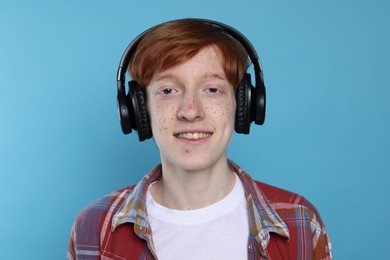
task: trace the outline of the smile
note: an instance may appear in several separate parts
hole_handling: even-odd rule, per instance
[[[182,139],[190,139],[195,140],[205,138],[211,136],[211,133],[205,132],[195,132],[193,133],[181,133],[176,135],[177,138]]]

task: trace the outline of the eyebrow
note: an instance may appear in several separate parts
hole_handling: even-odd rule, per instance
[[[174,74],[170,73],[163,73],[165,72],[156,74],[153,80],[153,81],[157,81],[175,79],[176,77]],[[225,77],[224,73],[203,73],[205,74],[201,77],[207,79],[215,79],[226,80],[226,75]]]
[[[155,81],[159,81],[168,79],[172,79],[176,77],[172,74],[170,73],[166,73],[162,72],[164,73],[158,73],[154,76],[152,80]]]
[[[224,80],[226,79],[226,75],[225,77],[224,73],[206,73],[204,76],[204,78],[214,78]]]

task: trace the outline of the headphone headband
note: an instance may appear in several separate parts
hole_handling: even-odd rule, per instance
[[[242,45],[246,51],[254,67],[256,84],[256,88],[258,86],[257,82],[264,82],[263,76],[263,72],[261,62],[255,49],[251,43],[242,33],[230,26],[226,24],[212,20],[196,18],[195,20],[205,23],[213,25],[221,28],[225,32],[232,37]],[[139,43],[146,34],[153,29],[161,25],[161,24],[155,26],[148,29],[142,33],[137,36],[128,46],[123,54],[119,64],[117,75],[117,81],[124,81],[126,72],[131,58],[136,50]],[[172,20],[164,23],[185,20],[187,19],[179,19],[175,20]]]

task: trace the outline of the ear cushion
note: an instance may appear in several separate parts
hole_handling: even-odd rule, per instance
[[[135,81],[129,81],[129,98],[131,99],[131,103],[133,107],[133,116],[135,123],[134,129],[138,131],[139,141],[143,141],[152,137],[152,132],[150,124],[149,117],[147,112],[146,99],[144,88],[143,88]]]
[[[249,134],[251,119],[251,97],[252,87],[250,78],[250,74],[246,73],[245,74],[238,87],[236,91],[236,99],[237,107],[236,105],[235,124],[235,132],[243,134]]]

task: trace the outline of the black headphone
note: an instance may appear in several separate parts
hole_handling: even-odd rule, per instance
[[[235,29],[225,24],[211,20],[201,19],[195,19],[201,22],[221,28],[223,32],[229,35],[240,43],[245,49],[254,67],[255,81],[255,87],[251,86],[251,75],[246,72],[236,91],[236,99],[235,132],[249,135],[250,125],[253,121],[257,124],[262,125],[265,119],[266,101],[266,95],[262,69],[260,60],[253,46],[245,36]],[[132,129],[138,131],[139,140],[143,141],[153,136],[147,111],[145,91],[136,81],[132,80],[128,82],[129,90],[126,94],[125,82],[126,72],[130,60],[143,36],[156,27],[152,27],[139,35],[129,44],[121,58],[117,74],[117,103],[121,126],[124,134],[132,133]]]

